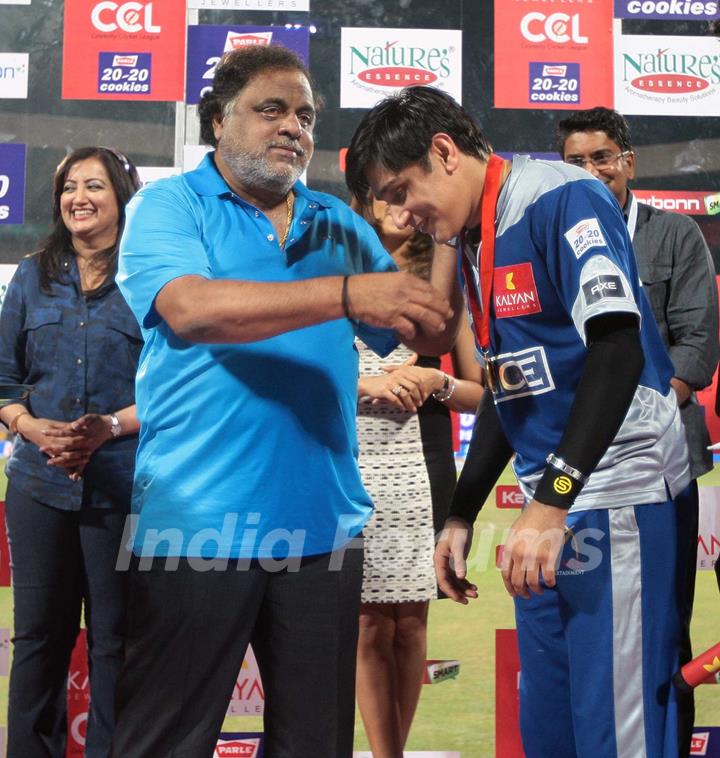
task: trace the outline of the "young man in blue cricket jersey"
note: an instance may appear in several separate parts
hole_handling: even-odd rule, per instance
[[[527,502],[511,530],[504,549],[502,576],[515,603],[521,661],[521,729],[527,758],[677,756],[675,698],[669,683],[677,664],[678,621],[673,600],[675,560],[675,512],[672,497],[689,482],[687,450],[671,380],[673,371],[640,286],[630,240],[620,209],[607,188],[577,167],[518,156],[511,162],[498,158],[470,116],[444,92],[419,86],[383,101],[364,116],[347,153],[347,182],[356,198],[371,192],[389,204],[395,222],[430,233],[438,244],[456,241],[457,253],[436,252],[432,278],[457,303],[456,269],[460,265],[488,389],[479,408],[471,496],[458,496],[437,546],[436,565],[441,588],[459,603],[478,595],[467,577],[466,559],[476,515],[510,458]]]

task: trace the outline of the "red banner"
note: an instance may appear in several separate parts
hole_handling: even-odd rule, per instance
[[[62,98],[67,99],[176,101],[183,100],[184,92],[186,7],[184,0],[153,0],[149,2],[115,2],[111,0],[65,0]]]
[[[68,673],[67,688],[67,743],[66,758],[82,757],[84,753],[85,739],[90,698],[88,672],[86,632],[83,628],[77,638]]]
[[[499,758],[524,758],[519,729],[519,687],[520,663],[515,629],[496,629],[496,721],[496,746],[495,755]]]
[[[583,109],[600,105],[613,107],[613,71],[612,0],[596,0],[592,2],[568,4],[566,0],[545,0],[541,3],[524,0],[495,0],[495,108],[550,109]]]
[[[633,193],[638,200],[659,209],[689,215],[717,215],[720,211],[720,193],[713,191],[687,191],[683,190],[677,191],[637,189],[633,188]]]

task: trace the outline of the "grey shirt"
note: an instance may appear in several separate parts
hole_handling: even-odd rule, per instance
[[[718,301],[713,262],[706,243],[696,222],[687,216],[661,211],[643,203],[638,203],[637,223],[633,241],[639,273],[662,338],[673,364],[675,376],[684,381],[695,391],[710,385],[720,355],[718,336]],[[696,478],[713,468],[712,453],[706,449],[710,443],[703,410],[693,394],[681,408],[681,416],[685,427],[690,457],[691,477]],[[629,209],[629,197],[625,212]]]

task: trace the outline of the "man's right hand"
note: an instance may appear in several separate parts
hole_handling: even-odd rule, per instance
[[[447,596],[456,602],[463,604],[468,604],[470,598],[478,598],[477,586],[467,581],[467,568],[466,559],[472,543],[472,526],[460,518],[449,517],[446,522],[437,542],[434,556],[435,570],[439,587]]]
[[[348,303],[350,316],[369,325],[394,329],[403,340],[412,340],[420,331],[432,336],[440,335],[445,329],[446,322],[454,315],[448,299],[426,281],[406,272],[362,274],[351,276],[347,284]]]

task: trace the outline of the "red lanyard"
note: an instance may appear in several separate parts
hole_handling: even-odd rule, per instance
[[[480,305],[471,266],[465,253],[464,233],[462,239],[462,266],[471,313],[476,334],[481,350],[488,352],[490,347],[490,313],[494,268],[496,207],[499,194],[504,161],[497,155],[491,154],[488,160],[481,200],[480,288],[482,296],[482,310]]]

